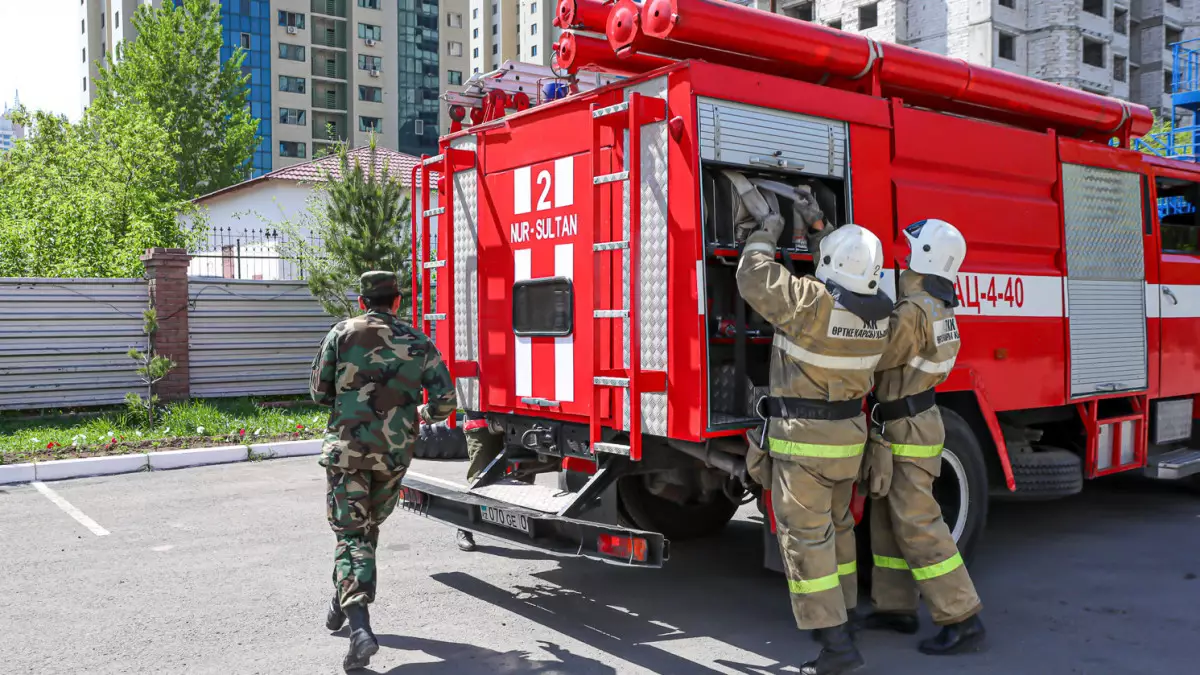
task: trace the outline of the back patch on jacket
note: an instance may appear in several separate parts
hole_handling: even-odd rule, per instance
[[[933,322],[935,342],[935,346],[939,348],[946,344],[954,342],[959,342],[960,339],[955,317],[950,317],[945,319],[940,320]]]
[[[827,333],[827,337],[838,339],[853,340],[882,340],[887,337],[888,325],[887,320],[877,321],[865,321],[849,311],[835,308],[831,313]]]

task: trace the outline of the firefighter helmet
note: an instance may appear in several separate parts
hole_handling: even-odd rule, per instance
[[[824,236],[820,242],[815,276],[822,281],[830,281],[853,293],[864,295],[874,295],[878,292],[883,260],[882,246],[880,240],[873,233],[855,224],[847,223]]]
[[[966,242],[959,230],[949,223],[938,219],[926,219],[915,222],[903,230],[910,247],[909,268],[917,273],[941,277],[953,282],[966,253]]]

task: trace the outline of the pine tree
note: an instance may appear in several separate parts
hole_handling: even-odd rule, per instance
[[[376,137],[372,133],[365,167],[358,157],[350,158],[348,146],[343,143],[336,148],[337,171],[322,171],[325,179],[318,231],[324,241],[324,250],[315,255],[303,255],[310,290],[329,314],[338,317],[350,317],[357,313],[357,292],[359,276],[372,269],[397,272],[402,299],[402,309],[410,302],[409,281],[410,277],[409,201],[401,183],[390,174],[388,159],[378,157]]]

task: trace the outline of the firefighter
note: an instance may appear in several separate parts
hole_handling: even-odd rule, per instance
[[[849,613],[858,598],[841,579],[855,572],[852,520],[849,513],[853,485],[858,476],[868,428],[863,399],[871,389],[875,367],[887,343],[887,320],[893,305],[888,297],[879,293],[883,250],[879,238],[855,224],[827,228],[814,190],[806,185],[794,190],[793,207],[795,231],[803,232],[816,263],[815,276],[794,276],[775,260],[776,245],[784,225],[782,217],[746,178],[730,177],[743,203],[738,218],[748,215],[758,226],[748,237],[737,271],[738,291],[750,306],[776,328],[770,366],[770,395],[757,403],[765,423],[750,448],[747,464],[757,482],[769,488],[797,626],[814,632],[822,647],[819,657],[801,666],[802,675],[840,675],[865,664],[850,631]]]
[[[888,629],[911,635],[918,631],[918,594],[925,596],[935,623],[943,628],[935,637],[920,642],[919,651],[939,656],[969,651],[981,645],[986,634],[979,616],[981,603],[931,489],[940,472],[945,431],[933,389],[947,378],[960,347],[954,309],[958,304],[953,281],[967,250],[964,238],[953,225],[937,219],[916,221],[903,231],[910,247],[907,269],[899,275],[898,303],[891,317],[889,345],[878,367],[873,418],[882,428],[872,433],[863,468],[863,478],[871,498],[870,533],[875,566],[872,587],[873,612],[864,621],[865,628]]]
[[[467,483],[472,484],[503,449],[503,435],[493,433],[484,414],[467,411],[464,432],[469,461],[467,469]],[[470,531],[459,529],[456,536],[456,544],[461,551],[472,551],[477,546]]]

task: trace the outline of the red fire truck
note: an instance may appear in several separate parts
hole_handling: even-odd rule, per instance
[[[1134,470],[1162,479],[1197,479],[1200,452],[1190,450],[1200,378],[1200,187],[1197,165],[1136,153],[1129,144],[1152,126],[1148,108],[716,0],[561,0],[557,22],[567,30],[555,49],[559,90],[539,80],[489,94],[423,163],[414,210],[414,319],[432,333],[455,378],[461,407],[479,414],[505,439],[505,452],[468,488],[415,476],[406,478],[405,505],[449,524],[546,551],[633,566],[659,567],[668,558],[668,540],[713,534],[763,490],[744,481],[745,430],[758,424],[754,403],[767,386],[772,328],[741,301],[733,278],[741,248],[731,221],[735,196],[721,177],[722,168],[786,183],[820,181],[837,196],[824,210],[835,225],[855,222],[876,232],[893,267],[883,277],[890,295],[905,254],[901,227],[932,216],[954,223],[968,239],[969,252],[957,281],[962,352],[937,397],[947,428],[944,471],[936,486],[947,523],[968,554],[981,538],[990,498],[1051,499],[1079,492],[1085,479]],[[790,221],[778,256],[799,275],[813,269],[809,252],[792,245]],[[571,76],[580,72],[607,72],[620,79],[589,91],[571,91]],[[778,565],[770,515],[764,511],[767,565]],[[558,474],[557,488],[521,480],[540,473]],[[441,175],[438,204],[429,201],[433,173]]]

